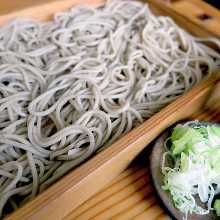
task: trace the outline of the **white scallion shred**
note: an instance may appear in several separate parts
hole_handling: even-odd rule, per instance
[[[207,215],[213,209],[211,206],[215,195],[219,193],[220,189],[220,128],[216,125],[204,125],[196,120],[195,124],[191,123],[187,123],[182,125],[177,125],[174,129],[169,140],[165,141],[165,149],[169,149],[164,154],[162,158],[161,168],[164,175],[164,184],[162,188],[170,193],[174,204],[177,209],[184,213],[184,220],[186,220],[189,214]],[[169,157],[173,159],[174,163],[172,167],[167,166]],[[169,143],[171,147],[167,147]]]

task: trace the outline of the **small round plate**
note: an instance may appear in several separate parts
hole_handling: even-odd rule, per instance
[[[162,189],[163,181],[164,176],[163,175],[161,171],[161,166],[162,156],[165,151],[164,144],[165,140],[170,136],[174,126],[171,126],[173,127],[167,129],[154,143],[150,157],[150,169],[153,183],[158,195],[166,209],[168,210],[172,218],[176,218],[174,219],[181,220],[185,218],[184,214],[177,209],[174,205],[170,193]],[[188,214],[187,220],[215,220],[220,219],[211,211],[210,213],[206,215]],[[205,126],[214,124],[219,126],[219,124],[207,122],[193,121],[188,124],[194,126],[195,124]],[[204,207],[204,204],[200,203],[198,198],[196,199],[199,204]],[[180,124],[182,123],[177,123]]]

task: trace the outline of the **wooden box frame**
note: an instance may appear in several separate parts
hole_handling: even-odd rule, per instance
[[[207,97],[211,91],[213,86],[219,77],[213,77],[204,81],[194,88],[189,92],[181,97],[146,121],[138,127],[134,129],[114,143],[108,148],[96,155],[94,157],[70,172],[34,199],[10,215],[5,218],[9,220],[33,220],[62,219],[81,204],[105,186],[128,166],[133,159],[142,151],[144,147],[148,144],[166,128],[179,120],[184,119],[199,111]],[[16,17],[28,17],[43,21],[51,19],[54,13],[68,9],[76,4],[83,3],[87,3],[96,6],[104,2],[103,0],[58,0],[56,1],[26,8],[25,9],[0,16],[0,26],[8,21]],[[170,16],[181,26],[192,33],[200,37],[213,36],[214,34],[185,18],[180,14],[163,4],[158,0],[149,0],[149,5],[156,14],[161,14]]]

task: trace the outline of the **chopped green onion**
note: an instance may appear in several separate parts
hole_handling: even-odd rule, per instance
[[[220,199],[216,199],[214,203],[214,210],[216,211],[216,215],[219,216],[220,216]]]
[[[220,128],[214,125],[210,126],[203,126],[197,123],[196,126],[188,125],[188,124],[176,126],[173,131],[169,139],[171,146],[165,154],[166,155],[165,160],[167,160],[170,155],[174,160],[174,167],[168,167],[164,165],[168,163],[163,162],[162,169],[164,176],[164,184],[162,188],[171,194],[175,207],[185,214],[186,218],[188,214],[195,213],[195,214],[204,215],[209,213],[211,209],[211,206],[214,195],[220,192]],[[217,211],[215,212],[220,215],[220,199],[214,207]],[[196,195],[205,206],[201,207],[195,197]]]

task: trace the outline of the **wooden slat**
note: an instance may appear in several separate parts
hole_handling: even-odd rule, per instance
[[[195,1],[183,0],[181,1],[175,1],[172,5],[173,8],[183,16],[188,18],[192,21],[204,28],[207,29],[216,36],[220,37],[220,11],[212,7],[208,4],[202,1]],[[200,19],[204,16],[210,16],[210,18],[206,19]]]
[[[151,207],[139,215],[133,218],[133,220],[142,220],[151,219],[153,220],[159,217],[163,212],[163,211],[159,206],[155,204],[155,205]]]
[[[135,191],[133,190],[143,186],[143,184],[147,183],[147,181],[149,178],[148,174],[146,169],[140,169],[133,173],[132,171],[131,175],[127,176],[126,177],[121,179],[117,178],[116,177],[117,181],[113,180],[111,184],[106,190],[102,191],[95,197],[90,199],[76,210],[73,211],[75,212],[71,215],[75,217],[77,217],[78,216],[86,210],[98,204],[98,203],[102,203],[102,201],[107,199],[108,198],[121,191],[125,190],[127,195],[129,193],[131,194]],[[125,176],[124,175],[124,173],[128,173],[127,172],[132,170],[133,169],[129,169],[122,173],[119,177]],[[133,185],[134,183],[135,187],[131,185]]]
[[[2,25],[11,20],[18,17],[23,17],[35,19],[39,21],[44,21],[52,19],[53,15],[57,12],[62,11],[69,9],[75,5],[80,4],[89,4],[95,6],[97,6],[104,2],[104,0],[52,0],[54,1],[46,0],[44,1],[42,0],[43,4],[35,4],[35,6],[31,5],[25,6],[27,5],[22,5],[19,10],[14,11],[12,7],[10,13],[1,14],[0,17],[0,25]],[[14,3],[18,5],[19,0],[13,0],[13,4]],[[4,12],[4,11],[5,6],[2,10]],[[1,2],[0,5],[2,4]]]
[[[31,6],[31,7],[43,4],[45,4],[45,2],[52,2],[55,0],[36,0],[38,1],[32,0],[14,0],[12,1],[1,1],[0,8],[0,15],[9,13],[13,11],[17,11]]]
[[[155,197],[156,196],[151,195],[151,196],[145,198],[131,207],[129,207],[122,212],[120,212],[112,218],[110,219],[119,220],[123,220],[134,219],[132,218],[139,215],[147,209],[151,207],[154,204],[156,204],[157,200]]]
[[[171,219],[167,214],[163,213],[154,220],[171,220]]]
[[[205,3],[201,3],[197,4],[193,1],[195,3],[193,3],[189,0],[177,0],[170,4],[167,4],[166,1],[162,0],[146,0],[146,2],[149,2],[152,7],[153,11],[155,7],[155,9],[159,14],[165,15],[169,14],[176,22],[178,24],[185,29],[193,34],[193,35],[201,37],[207,37],[214,36],[219,38],[220,36],[219,29],[220,31],[220,22],[219,15],[220,17],[220,12],[212,7]],[[194,12],[199,14],[207,13],[213,16],[212,20],[207,20],[203,21],[198,18],[196,13],[195,15]],[[215,16],[213,15],[213,11],[215,11]],[[200,1],[195,1],[198,2],[202,2]]]
[[[149,180],[148,168],[144,166],[139,168],[136,173],[133,173],[125,178],[128,184],[121,188],[122,181],[120,180],[111,184],[102,191],[87,201],[81,206],[75,210],[63,219],[67,220],[105,220],[109,219],[114,220],[145,219],[150,216],[152,220],[155,219],[168,219],[164,212],[157,204],[157,198],[155,197],[153,189]],[[119,176],[122,176],[133,168],[128,169]],[[138,174],[143,174],[138,180],[136,180]]]

